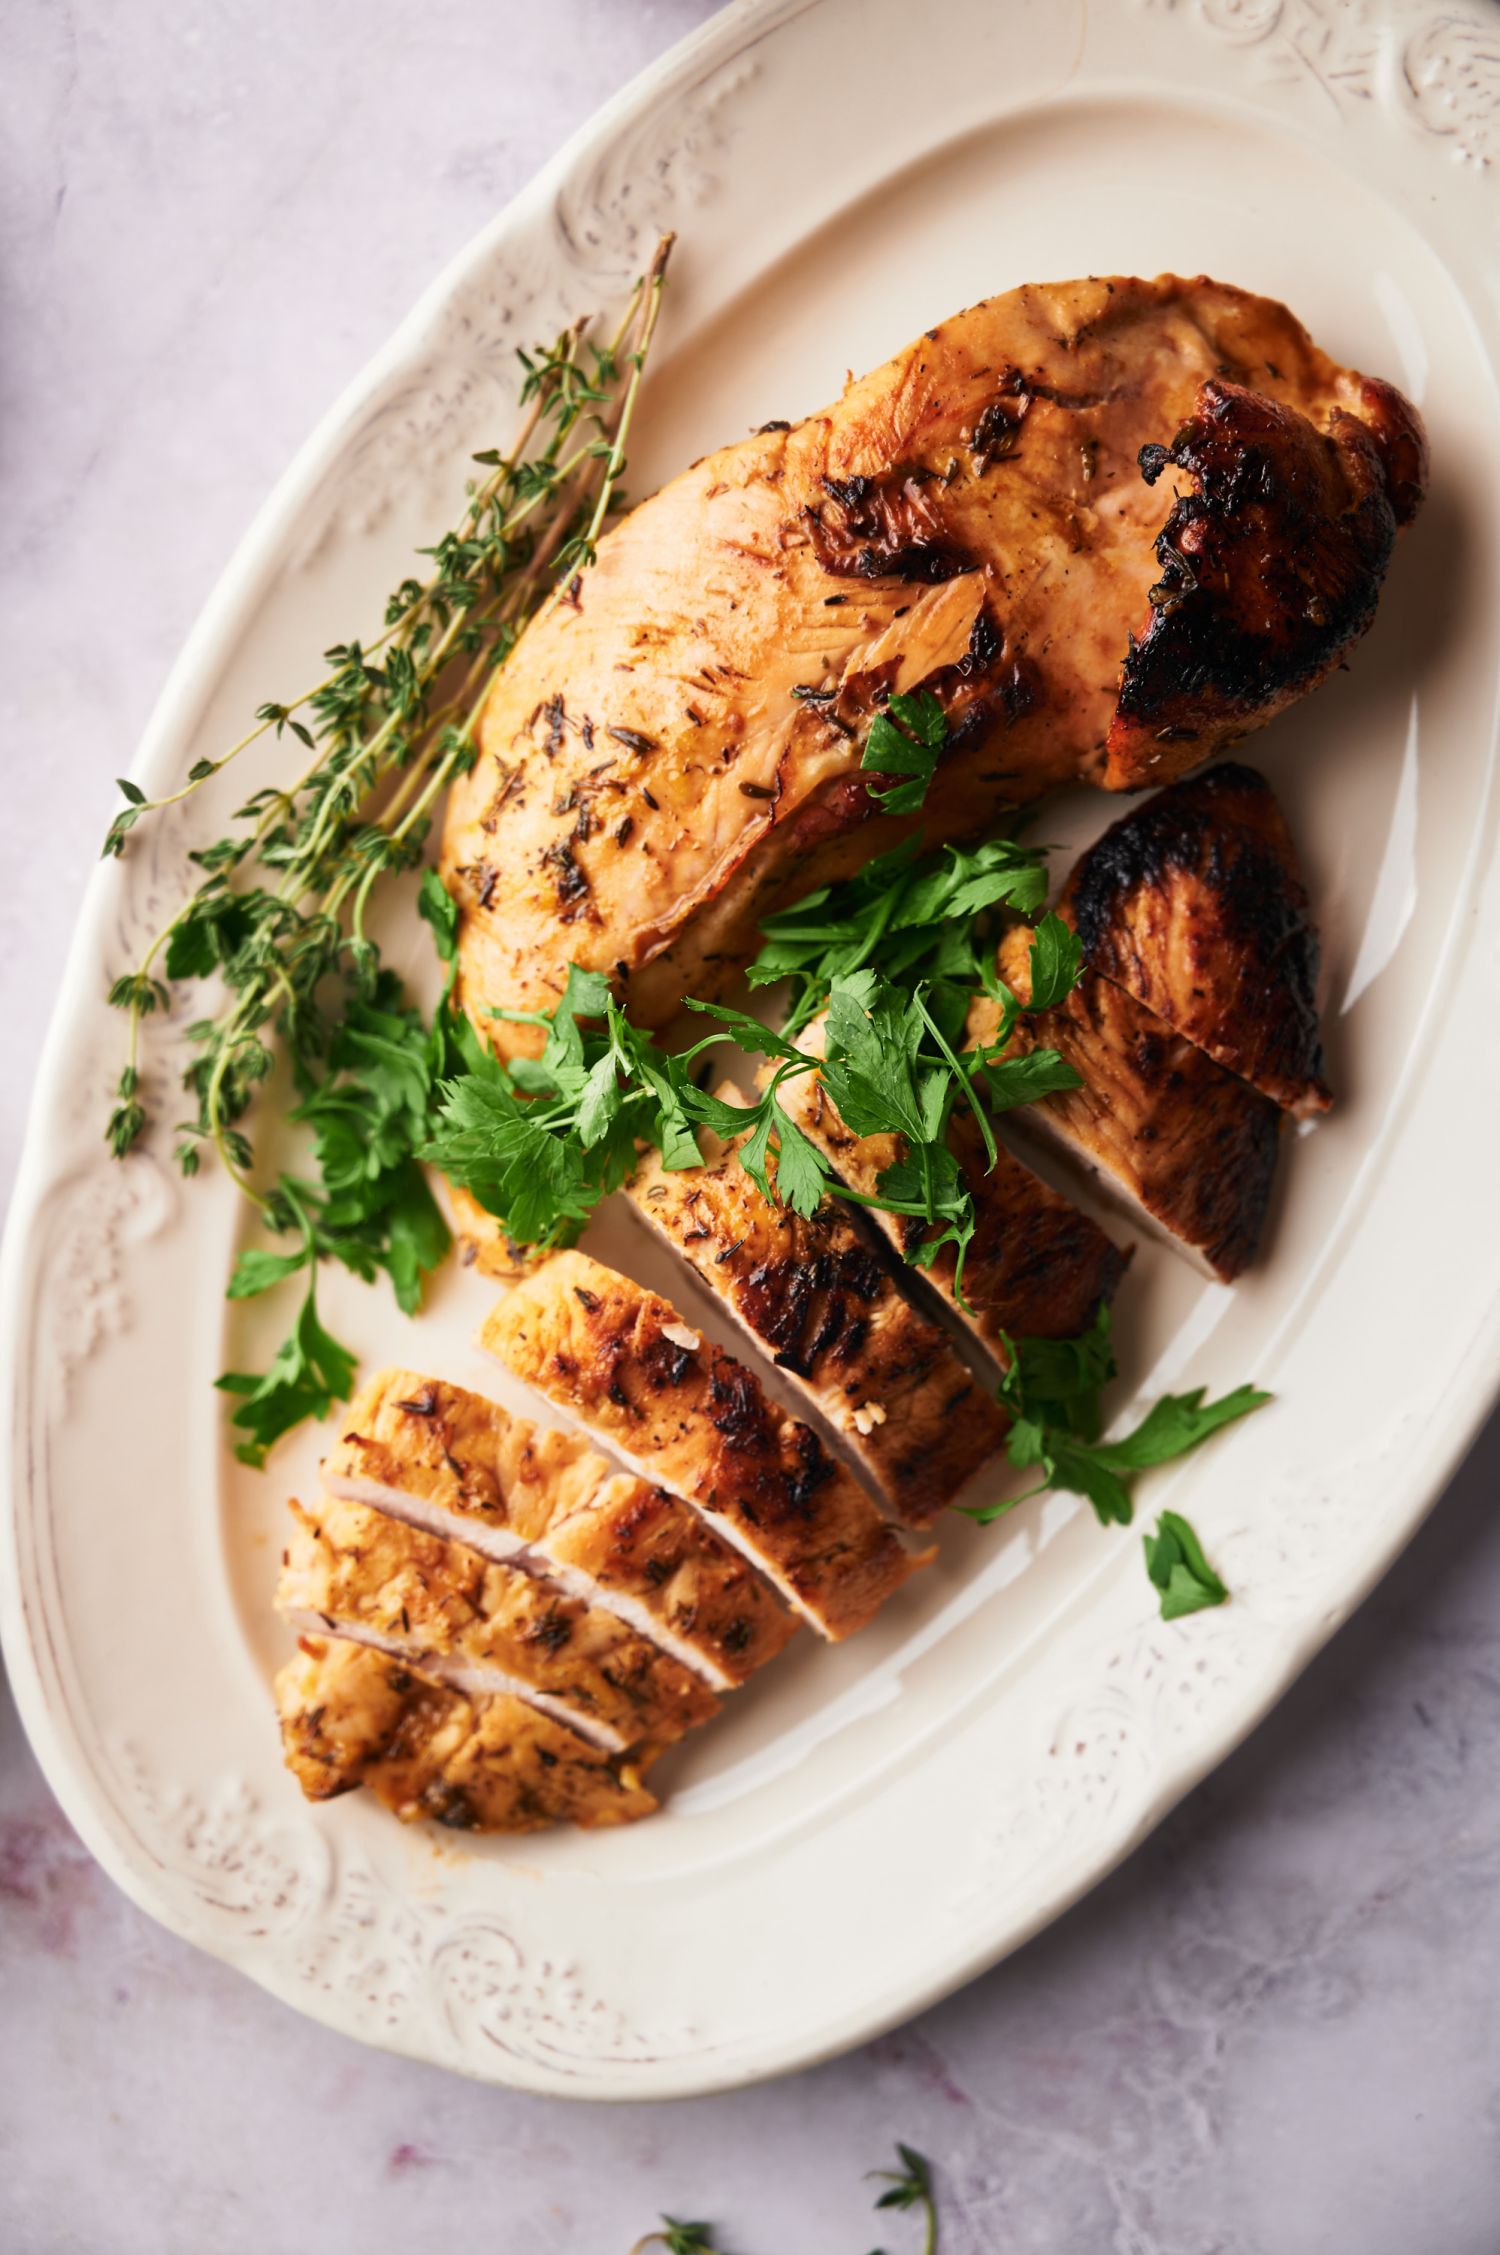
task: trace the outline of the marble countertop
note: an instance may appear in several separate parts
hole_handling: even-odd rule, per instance
[[[658,2108],[579,2109],[472,2086],[329,2035],[147,1922],[96,1869],[57,1809],[0,1695],[0,2238],[7,2255],[275,2255],[462,2240],[507,2255],[622,2255],[660,2211],[715,2218],[733,2255],[917,2248],[912,2219],[871,2216],[867,2172],[902,2138],[932,2157],[943,2192],[944,2255],[1497,2255],[1500,2230],[1500,1539],[1497,1423],[1394,1574],[1254,1738],[1111,1881],[1017,1958],[912,2025],[825,2069],[738,2096]],[[6,495],[0,681],[10,818],[0,831],[0,994],[13,1069],[0,1084],[0,1164],[9,1183],[58,962],[120,771],[207,586],[294,446],[450,252],[624,79],[711,11],[705,0],[430,0],[418,11],[383,0],[12,1],[6,22],[0,437]]]

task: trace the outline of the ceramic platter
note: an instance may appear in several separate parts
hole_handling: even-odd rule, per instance
[[[174,898],[181,851],[229,809],[192,803],[193,829],[152,831],[89,892],[42,1074],[3,1275],[9,1421],[3,1590],[5,1655],[31,1736],[68,1814],[111,1875],[152,1915],[341,2031],[500,2082],[617,2100],[697,2093],[796,2068],[893,2024],[995,1962],[1100,1878],[1262,1715],[1408,1541],[1491,1402],[1500,1348],[1500,903],[1494,815],[1500,519],[1500,25],[1479,0],[748,0],[719,16],[610,106],[447,272],[299,456],[245,541],[173,675],[134,772],[154,792],[233,738],[258,700],[315,676],[321,647],[367,627],[414,545],[451,519],[470,453],[509,432],[518,347],[619,298],[663,226],[680,233],[667,319],[630,480],[637,492],[753,424],[802,414],[950,310],[1032,278],[1199,269],[1289,301],[1337,358],[1400,382],[1428,416],[1435,468],[1430,506],[1398,554],[1376,628],[1348,671],[1255,741],[1299,838],[1325,937],[1326,1023],[1339,1109],[1286,1147],[1266,1257],[1232,1292],[1143,1246],[1116,1310],[1130,1380],[1153,1391],[1179,1380],[1274,1387],[1276,1406],[1152,1485],[1147,1504],[1188,1510],[1235,1595],[1228,1607],[1170,1627],[1157,1620],[1138,1541],[1057,1497],[986,1533],[955,1523],[938,1565],[841,1651],[808,1639],[661,1770],[666,1812],[629,1832],[476,1842],[396,1823],[358,1794],[315,1811],[281,1769],[268,1682],[287,1645],[269,1610],[286,1494],[311,1487],[316,1443],[290,1444],[265,1478],[234,1466],[210,1381],[266,1344],[221,1297],[242,1219],[223,1180],[177,1181],[165,1149],[113,1164],[99,1137],[120,1031],[100,997]],[[329,1278],[324,1313],[360,1351],[506,1391],[471,1341],[489,1295],[473,1272],[451,1273],[416,1327],[381,1293]],[[1085,797],[1048,815],[1049,835],[1076,844],[1120,810]],[[623,1221],[596,1239],[652,1281],[660,1272]],[[157,1045],[158,1088],[181,1058]]]

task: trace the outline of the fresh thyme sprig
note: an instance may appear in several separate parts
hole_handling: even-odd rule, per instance
[[[890,2188],[876,2199],[876,2210],[921,2211],[925,2225],[921,2255],[938,2255],[938,2214],[930,2164],[924,2156],[899,2141],[895,2150],[902,2165],[899,2172],[881,2171],[871,2173]]]
[[[900,2170],[871,2171],[869,2175],[889,2187],[873,2203],[877,2211],[920,2211],[925,2221],[921,2255],[938,2255],[939,2218],[931,2165],[926,2158],[908,2145],[898,2142],[896,2149]],[[659,2227],[635,2241],[629,2255],[644,2255],[647,2249],[661,2249],[665,2255],[720,2255],[715,2226],[703,2221],[685,2221],[662,2215]]]
[[[634,2243],[629,2255],[644,2255],[644,2250],[660,2248],[668,2255],[723,2255],[715,2244],[716,2236],[714,2227],[705,2221],[685,2221],[662,2215],[659,2228],[644,2235]]]
[[[265,1374],[227,1373],[242,1459],[258,1464],[281,1433],[348,1394],[354,1360],[320,1325],[315,1299],[319,1263],[332,1257],[366,1280],[384,1270],[404,1310],[419,1306],[424,1276],[444,1257],[450,1238],[415,1155],[428,1136],[437,1086],[457,1070],[482,1068],[480,1045],[445,1006],[430,1031],[369,938],[368,917],[376,886],[418,864],[441,793],[475,761],[477,724],[493,678],[551,585],[593,562],[598,535],[619,500],[628,436],[659,311],[670,238],[664,240],[609,341],[597,344],[582,321],[533,354],[523,353],[522,422],[509,452],[483,452],[459,523],[422,554],[428,565],[393,591],[376,636],[331,647],[324,679],[292,700],[263,703],[251,728],[219,758],[197,760],[182,786],[153,801],[129,781],[103,850],[118,858],[141,819],[188,797],[269,734],[293,737],[309,756],[294,782],[256,790],[237,811],[231,833],[187,856],[202,875],[109,998],[129,1015],[127,1049],[107,1138],[122,1157],[148,1126],[139,1061],[143,1021],[168,1007],[173,984],[217,979],[224,999],[187,1029],[196,1052],[183,1078],[195,1110],[179,1128],[178,1163],[190,1175],[209,1145],[272,1232],[297,1238],[294,1252],[248,1249],[236,1263],[229,1296],[249,1298],[300,1272],[307,1278],[300,1314]],[[285,1171],[270,1185],[257,1180],[243,1117],[273,1068],[277,1043],[288,1053],[297,1102],[289,1116],[312,1134],[316,1180]],[[455,948],[453,906],[430,873],[421,904],[450,962]]]
[[[492,677],[555,577],[590,563],[598,533],[617,498],[625,445],[658,315],[669,242],[664,241],[611,340],[594,345],[580,323],[524,361],[523,423],[510,451],[476,457],[487,474],[473,486],[460,523],[427,551],[431,569],[394,590],[376,639],[333,646],[325,679],[294,700],[259,707],[255,727],[218,760],[199,760],[183,787],[154,802],[129,784],[103,850],[120,855],[133,826],[158,807],[185,798],[267,732],[291,732],[313,756],[293,784],[257,790],[234,817],[243,828],[188,856],[205,874],[110,995],[129,1016],[128,1052],[108,1137],[121,1156],[148,1124],[140,1096],[141,1021],[168,1002],[168,983],[218,974],[230,993],[224,1008],[189,1029],[199,1052],[185,1077],[197,1115],[183,1127],[179,1158],[190,1173],[202,1142],[211,1142],[240,1186],[266,1210],[250,1179],[251,1153],[238,1124],[273,1063],[267,1033],[283,1037],[296,1063],[315,1068],[331,1032],[326,983],[336,973],[357,992],[371,992],[379,963],[365,923],[378,879],[416,864],[441,792],[475,760],[474,732]]]

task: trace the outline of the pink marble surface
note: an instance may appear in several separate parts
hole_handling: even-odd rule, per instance
[[[909,2218],[872,2219],[862,2177],[900,2136],[931,2155],[943,2186],[945,2255],[1492,2255],[1500,2245],[1500,1529],[1494,1517],[1500,1429],[1487,1436],[1399,1570],[1263,1729],[1108,1885],[1016,1960],[905,2030],[819,2072],[734,2097],[654,2109],[583,2110],[483,2089],[361,2049],[314,2027],[145,1921],[94,1867],[51,1800],[8,1705],[0,1705],[0,2240],[4,2255],[335,2255],[421,2240],[526,2255],[622,2255],[659,2210],[715,2217],[736,2255],[917,2247]],[[10,816],[0,833],[0,982],[12,1070],[0,1084],[0,1165],[10,1179],[59,954],[121,770],[176,648],[240,529],[299,439],[443,260],[605,95],[710,10],[701,0],[426,0],[301,0],[10,0],[2,31],[0,448],[5,499],[0,697]]]

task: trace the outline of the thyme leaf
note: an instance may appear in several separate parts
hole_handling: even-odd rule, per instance
[[[264,739],[296,741],[307,759],[295,780],[252,790],[225,835],[187,855],[198,879],[134,967],[113,982],[109,1001],[128,1014],[127,1055],[105,1133],[121,1158],[149,1127],[140,1067],[141,1028],[181,984],[214,981],[215,1001],[187,1029],[194,1053],[184,1077],[193,1114],[178,1130],[182,1172],[196,1173],[203,1149],[213,1149],[272,1235],[293,1235],[296,1250],[251,1246],[237,1258],[228,1294],[248,1298],[307,1271],[302,1311],[265,1374],[226,1373],[243,1458],[258,1464],[281,1433],[346,1395],[354,1358],[323,1330],[316,1313],[316,1267],[331,1257],[365,1280],[385,1272],[402,1309],[415,1311],[427,1276],[446,1254],[450,1237],[418,1162],[444,1084],[459,1072],[471,1077],[467,1105],[488,1117],[500,1086],[475,1036],[450,1009],[459,911],[430,869],[417,898],[449,977],[436,1023],[429,1029],[381,958],[367,926],[375,890],[418,865],[442,791],[475,763],[477,722],[495,674],[552,585],[589,563],[605,521],[619,502],[626,443],[659,310],[670,238],[665,239],[607,342],[578,322],[550,345],[522,355],[521,427],[510,449],[481,453],[462,515],[391,594],[376,634],[329,648],[323,678],[297,696],[261,702],[250,730],[218,757],[195,759],[182,786],[154,800],[127,778],[103,850],[121,856],[137,823],[189,797]],[[316,1179],[282,1173],[269,1188],[257,1180],[244,1118],[281,1052],[289,1058],[296,1099],[290,1118],[311,1136]],[[567,1167],[548,1142],[548,1210],[568,1200]]]
[[[715,2238],[714,2227],[708,2223],[683,2221],[662,2215],[661,2228],[645,2235],[634,2243],[629,2255],[643,2255],[643,2251],[650,2248],[661,2248],[669,2255],[722,2255],[714,2243]]]
[[[875,2202],[876,2210],[921,2211],[924,2219],[923,2255],[935,2255],[938,2247],[938,2216],[930,2162],[911,2147],[899,2142],[896,2148],[901,2170],[873,2172],[890,2187]]]

